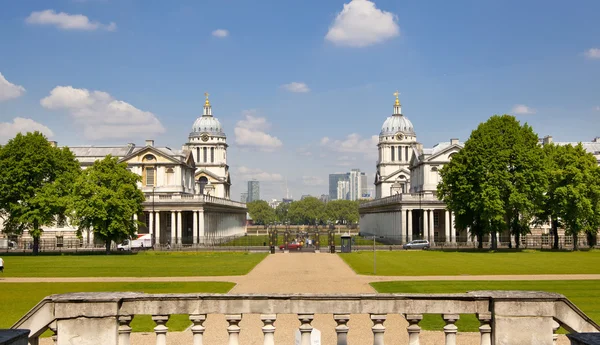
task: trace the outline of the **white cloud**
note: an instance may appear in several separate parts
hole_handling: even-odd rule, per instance
[[[338,156],[336,159],[335,165],[337,166],[341,166],[346,167],[356,164],[357,158],[352,156],[346,156],[348,155],[344,156]]]
[[[397,16],[389,12],[383,11],[377,8],[374,2],[367,0],[352,0],[344,5],[342,11],[338,13],[327,34],[325,39],[341,46],[360,47],[364,47],[382,42],[388,39],[398,36],[400,31],[397,21]]]
[[[229,36],[229,31],[224,29],[217,29],[212,32],[212,36],[220,38],[224,38]]]
[[[302,181],[304,185],[309,186],[322,186],[326,184],[324,179],[321,178],[317,176],[302,176]]]
[[[50,138],[54,136],[54,132],[46,126],[35,121],[31,119],[25,118],[17,117],[13,119],[13,122],[8,122],[0,123],[0,142],[4,143],[5,142],[14,137],[18,133],[23,133],[39,131],[47,137]]]
[[[596,111],[600,111],[600,106],[597,106],[593,109]]]
[[[536,110],[532,108],[522,104],[516,104],[512,109],[512,113],[518,115],[524,115],[535,114],[536,112]]]
[[[586,57],[589,59],[600,59],[600,48],[591,48],[584,52],[585,57]]]
[[[345,139],[339,140],[332,140],[327,137],[322,138],[320,142],[322,146],[326,146],[333,151],[339,152],[354,153],[371,153],[377,150],[376,146],[378,142],[378,136],[374,135],[369,138],[362,138],[358,133],[354,133],[349,135]]]
[[[6,80],[4,76],[0,72],[0,102],[11,99],[19,97],[25,92],[25,89],[21,86],[13,84]]]
[[[244,118],[243,120],[238,121],[234,130],[236,144],[243,147],[253,148],[267,152],[271,152],[283,145],[280,139],[265,132],[270,129],[271,125],[267,121],[266,117],[258,117],[255,110],[247,110],[243,112]]]
[[[51,9],[33,12],[26,18],[26,23],[34,25],[52,25],[65,30],[77,30],[92,31],[97,30],[116,31],[117,27],[116,23],[112,22],[108,24],[104,24],[94,21],[90,21],[87,16],[80,14],[70,14],[62,12],[58,13]]]
[[[102,91],[90,91],[86,89],[78,89],[71,86],[57,86],[51,91],[50,95],[42,99],[40,103],[44,108],[56,110],[65,109],[77,124],[83,127],[83,133],[86,138],[92,140],[109,139],[124,139],[129,138],[133,135],[146,138],[164,132],[165,129],[153,113],[141,110],[126,102],[114,99],[110,94]]]
[[[310,92],[310,90],[306,83],[298,82],[290,82],[292,83],[282,85],[281,88],[282,88],[290,92],[297,93],[305,93]]]
[[[244,166],[241,166],[237,169],[237,173],[242,176],[243,180],[249,180],[253,179],[266,182],[281,181],[283,180],[283,176],[281,174],[273,173],[269,173],[264,171],[260,169],[255,169]]]

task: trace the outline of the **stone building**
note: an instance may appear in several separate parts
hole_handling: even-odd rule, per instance
[[[226,136],[219,121],[212,116],[212,110],[207,94],[203,115],[195,121],[188,139],[181,150],[156,146],[153,140],[146,140],[144,147],[131,144],[116,146],[69,146],[82,168],[86,169],[96,161],[110,155],[127,164],[129,170],[141,176],[138,186],[145,195],[144,210],[138,217],[143,224],[138,230],[138,234],[152,234],[155,244],[188,245],[201,244],[209,240],[238,235],[245,233],[246,217],[246,204],[230,200],[230,190],[231,182],[226,157],[227,146]],[[85,232],[82,239],[76,238],[76,229],[67,222],[43,228],[42,245],[68,247],[94,244],[93,231]],[[12,238],[17,241],[27,243],[31,240],[27,232],[20,238]]]

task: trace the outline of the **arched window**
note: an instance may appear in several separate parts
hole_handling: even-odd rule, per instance
[[[174,185],[174,170],[171,168],[167,168],[166,171],[166,183],[169,187],[170,186]]]
[[[156,161],[156,160],[155,156],[151,154],[148,154],[143,157],[143,162],[145,162]]]
[[[206,185],[208,184],[208,180],[207,177],[203,176],[199,178],[200,190],[200,194],[204,194],[204,190]]]

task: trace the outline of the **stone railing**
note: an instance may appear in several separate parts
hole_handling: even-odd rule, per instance
[[[163,195],[157,194],[153,196],[152,193],[145,193],[145,203],[149,204],[153,203],[158,204],[167,202],[169,203],[173,202],[184,203],[208,203],[245,208],[246,204],[228,199],[226,199],[208,195],[186,194],[170,195]]]
[[[397,204],[401,202],[405,202],[422,203],[429,201],[439,201],[437,198],[435,193],[407,193],[403,194],[399,194],[386,197],[366,202],[360,205],[361,209],[374,207],[381,206]]]
[[[172,314],[186,314],[192,324],[190,344],[202,344],[205,330],[204,322],[209,314],[224,314],[227,323],[228,345],[238,345],[242,315],[260,314],[262,335],[258,341],[266,345],[275,345],[275,322],[280,314],[296,314],[299,321],[300,345],[310,345],[314,314],[332,314],[336,326],[332,326],[338,345],[347,345],[348,332],[356,314],[367,314],[371,320],[370,333],[375,345],[384,345],[385,319],[400,314],[408,323],[407,331],[409,345],[418,345],[421,331],[419,324],[425,314],[440,314],[446,324],[443,330],[446,345],[455,345],[457,334],[456,322],[462,314],[475,314],[480,322],[479,332],[480,345],[553,345],[558,337],[554,332],[561,326],[571,333],[588,332],[598,332],[600,327],[562,295],[552,293],[521,291],[479,291],[460,294],[379,294],[357,295],[257,295],[181,294],[103,293],[79,293],[48,296],[15,324],[14,329],[30,329],[30,344],[37,345],[39,336],[48,329],[53,331],[56,345],[87,345],[97,344],[110,345],[130,345],[131,328],[130,323],[134,315],[151,315],[155,324],[154,331],[157,345],[165,345],[168,331],[167,322]]]

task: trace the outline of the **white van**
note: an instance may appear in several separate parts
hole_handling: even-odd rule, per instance
[[[136,239],[125,240],[117,246],[117,249],[121,251],[141,250],[152,249],[153,247],[152,242],[152,238],[151,234],[138,234]]]

